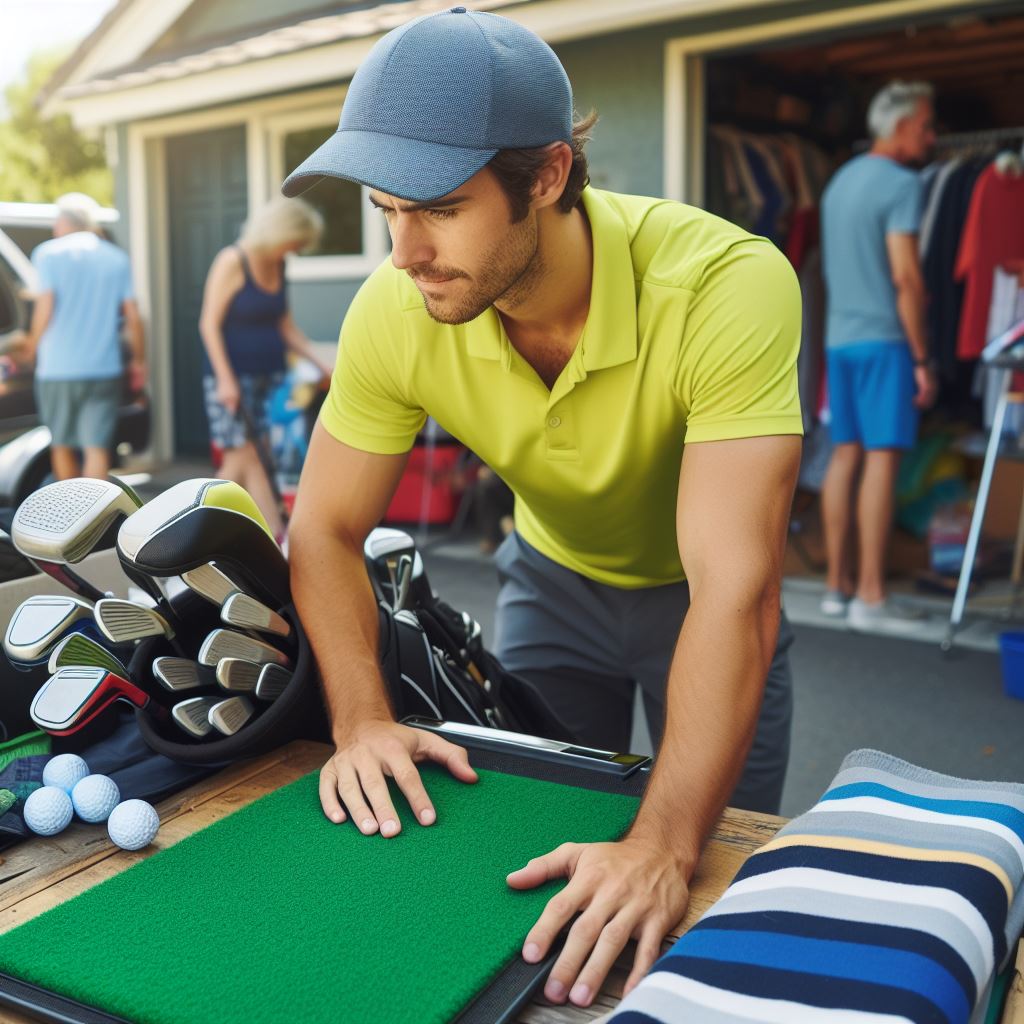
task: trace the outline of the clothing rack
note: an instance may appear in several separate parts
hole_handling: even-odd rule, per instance
[[[957,146],[991,142],[1010,141],[1024,138],[1024,126],[1014,128],[992,129],[949,134],[938,136],[936,140],[936,147]]]

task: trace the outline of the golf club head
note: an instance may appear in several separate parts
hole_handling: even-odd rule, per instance
[[[124,644],[152,636],[162,636],[168,639],[175,637],[173,629],[166,619],[154,609],[129,601],[117,598],[104,598],[96,603],[94,613],[97,624],[105,637],[111,642],[117,644]]]
[[[258,665],[274,663],[287,667],[292,666],[288,656],[269,643],[230,630],[218,628],[212,631],[203,642],[197,658],[201,665],[217,666],[221,659],[232,658],[248,661]]]
[[[155,576],[179,575],[212,561],[240,584],[239,588],[274,608],[290,603],[288,563],[253,500],[243,488],[228,480],[200,478],[178,484],[164,492],[124,521],[119,531],[117,546],[122,563]]]
[[[225,624],[237,628],[254,630],[286,638],[291,635],[291,626],[281,615],[257,600],[239,591],[235,591],[226,598],[221,609],[221,619]]]
[[[154,659],[152,666],[153,675],[159,684],[169,691],[176,692],[212,686],[216,683],[214,674],[207,668],[188,658],[169,656],[160,656]]]
[[[48,669],[51,674],[55,673],[59,668],[71,666],[88,667],[99,667],[126,678],[127,670],[124,664],[100,642],[82,633],[74,632],[60,641],[51,651],[48,662]]]
[[[116,480],[102,480],[83,477],[60,481],[45,486],[30,494],[17,509],[12,523],[11,536],[15,547],[26,556],[53,562],[76,563],[91,552],[104,534],[118,519],[128,517],[142,505],[141,500],[132,489]]]
[[[210,562],[182,573],[181,578],[190,589],[218,607],[222,606],[229,596],[241,588],[214,563]]]
[[[209,722],[213,727],[226,736],[234,735],[251,718],[255,711],[253,703],[244,696],[234,696],[217,702],[209,711]]]
[[[222,689],[235,693],[248,693],[255,692],[259,679],[262,666],[239,658],[229,658],[223,658],[217,663],[216,672],[216,681]]]
[[[37,726],[54,735],[68,735],[80,729],[117,700],[122,699],[139,708],[145,708],[150,704],[148,695],[127,680],[102,668],[70,666],[58,669],[39,690],[30,706],[30,717]]]
[[[69,595],[33,595],[18,606],[10,620],[3,641],[4,652],[14,666],[40,664],[45,661],[54,645],[61,639],[79,622],[93,620],[93,605],[79,598]]]
[[[407,588],[413,594],[414,604],[429,603],[433,596],[425,571],[421,556],[412,537],[404,531],[385,527],[377,527],[368,534],[364,544],[364,559],[377,600],[382,601],[390,607],[395,607],[398,596],[396,582],[397,565],[402,554],[412,557],[412,571]]]
[[[221,697],[202,696],[187,699],[177,703],[171,708],[171,717],[185,732],[196,738],[201,738],[206,736],[214,730],[209,719],[209,711],[221,701]]]
[[[262,666],[254,694],[261,700],[272,701],[278,698],[292,679],[292,673],[283,667],[272,663]]]

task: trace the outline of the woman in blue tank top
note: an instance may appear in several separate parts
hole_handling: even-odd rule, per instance
[[[269,397],[281,383],[286,367],[286,348],[312,361],[327,376],[332,370],[316,355],[309,340],[294,322],[288,308],[284,260],[286,255],[314,246],[322,230],[322,220],[315,209],[298,199],[276,199],[248,219],[237,243],[222,250],[214,259],[207,277],[199,328],[204,347],[204,394],[212,444],[223,451],[219,476],[239,483],[252,495],[278,538],[284,529],[270,485],[247,430],[243,409],[257,434],[268,435],[267,406]]]

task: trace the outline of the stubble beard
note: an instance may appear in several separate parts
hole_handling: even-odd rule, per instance
[[[458,299],[442,302],[423,296],[426,313],[437,322],[448,325],[464,324],[477,318],[487,309],[500,301],[504,309],[513,310],[532,295],[543,275],[543,261],[539,253],[539,235],[536,214],[531,214],[522,221],[512,224],[508,233],[485,254],[473,287]]]

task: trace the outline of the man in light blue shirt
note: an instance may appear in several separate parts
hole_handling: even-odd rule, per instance
[[[141,320],[134,298],[129,261],[124,251],[97,235],[97,203],[82,194],[70,194],[59,199],[53,239],[38,245],[31,257],[40,279],[26,348],[28,359],[36,358],[35,386],[40,419],[52,433],[51,462],[57,480],[82,475],[103,478],[109,472],[122,387],[123,365],[120,340],[122,317],[131,342],[130,378],[133,391],[141,390],[145,383],[144,338]],[[80,465],[78,451],[85,453]]]
[[[892,520],[895,486],[901,453],[916,443],[918,411],[935,400],[935,378],[929,358],[925,326],[926,298],[916,240],[922,216],[922,185],[916,169],[925,161],[935,141],[931,87],[925,83],[892,82],[871,101],[867,120],[875,141],[870,151],[849,161],[833,176],[822,198],[822,246],[828,310],[826,336],[829,399],[833,453],[823,488],[823,515],[828,562],[828,583],[821,610],[832,616],[847,615],[852,627],[902,632],[915,628],[915,614],[885,598],[885,553]],[[851,555],[855,529],[859,559],[855,568]]]

